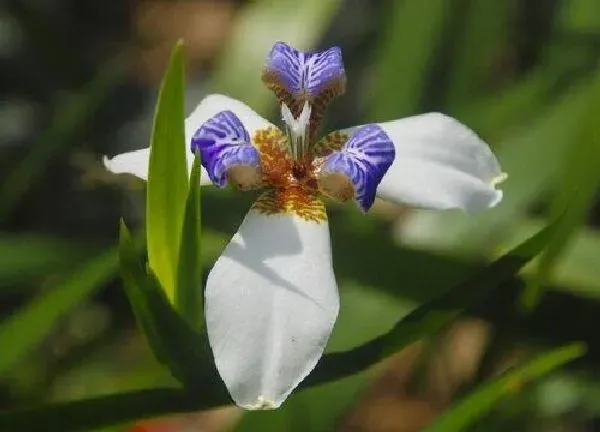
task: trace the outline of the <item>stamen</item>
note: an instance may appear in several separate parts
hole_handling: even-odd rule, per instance
[[[308,153],[309,149],[309,131],[310,123],[311,107],[308,101],[306,101],[298,118],[295,119],[291,111],[285,103],[281,103],[281,113],[288,138],[288,142],[290,153],[293,159],[297,161],[303,160]]]

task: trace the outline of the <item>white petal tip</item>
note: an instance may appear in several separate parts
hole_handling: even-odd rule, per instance
[[[508,174],[503,172],[496,177],[492,179],[491,183],[492,187],[495,187],[507,180],[508,176]]]
[[[148,175],[148,166],[150,150],[149,148],[145,148],[117,155],[111,158],[105,157],[103,159],[103,163],[106,169],[116,174],[131,174],[144,180],[146,180]]]

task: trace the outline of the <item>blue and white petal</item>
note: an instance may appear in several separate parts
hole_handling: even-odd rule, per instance
[[[273,125],[242,102],[221,94],[213,94],[204,98],[192,113],[186,118],[185,123],[186,150],[188,170],[191,170],[195,154],[189,151],[192,137],[204,122],[221,111],[232,111],[241,121],[251,137],[258,129],[265,129]],[[127,173],[146,180],[148,175],[149,148],[142,149],[117,155],[112,158],[104,158],[104,163],[107,169],[115,173]],[[207,173],[202,169],[201,184],[210,184],[211,182]]]
[[[211,181],[219,187],[225,187],[230,179],[243,189],[247,189],[258,183],[259,177],[258,170],[260,162],[259,152],[251,143],[249,134],[239,118],[231,111],[222,111],[207,120],[192,137],[190,149],[191,153],[200,151],[202,164],[206,170]]]
[[[343,201],[353,197],[363,211],[367,211],[373,204],[378,186],[387,171],[394,161],[395,155],[395,148],[390,138],[378,124],[370,124],[358,128],[339,151],[334,152],[327,156],[319,173],[319,186],[326,194]]]
[[[292,391],[312,370],[322,355],[334,325],[339,309],[339,297],[332,266],[331,251],[328,225],[326,221],[316,223],[292,214],[267,215],[256,210],[250,210],[236,233],[208,275],[205,293],[205,312],[208,335],[218,371],[235,403],[245,409],[270,409],[279,407]]]
[[[316,98],[327,88],[345,87],[345,72],[340,47],[334,47],[318,52],[302,52],[283,42],[276,42],[267,58],[263,79],[266,83],[283,89],[295,98],[310,99]]]
[[[396,152],[396,159],[379,185],[377,192],[380,197],[392,201],[422,208],[443,209],[451,209],[458,208],[470,213],[476,213],[495,206],[502,200],[502,191],[496,188],[507,176],[502,171],[496,158],[486,143],[481,140],[473,131],[456,120],[440,113],[430,113],[379,124],[393,142]]]

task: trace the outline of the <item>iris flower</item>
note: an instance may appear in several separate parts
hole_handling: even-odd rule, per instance
[[[333,267],[327,216],[323,195],[339,201],[353,200],[366,213],[377,195],[392,202],[433,209],[461,209],[472,214],[498,205],[503,193],[495,187],[505,176],[491,150],[474,132],[454,119],[439,113],[429,113],[383,123],[368,124],[330,133],[319,139],[319,128],[329,101],[345,92],[346,80],[341,50],[336,46],[320,52],[302,52],[282,42],[277,42],[268,55],[261,80],[276,96],[281,108],[282,129],[277,128],[242,102],[217,94],[205,97],[185,122],[189,170],[196,152],[200,153],[203,167],[202,182],[222,188],[230,184],[241,190],[262,190],[237,231],[209,273],[205,289],[205,312],[208,335],[218,370],[233,399],[239,406],[249,409],[277,408],[315,366],[324,351],[338,314],[339,298]],[[149,149],[143,149],[104,160],[109,170],[147,178]]]

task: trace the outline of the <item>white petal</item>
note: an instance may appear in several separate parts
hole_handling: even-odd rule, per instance
[[[454,119],[439,113],[430,113],[379,124],[394,142],[396,153],[394,162],[384,177],[377,190],[379,196],[388,200],[423,208],[446,209],[457,208],[470,212],[478,212],[494,206],[502,199],[502,192],[494,187],[506,177],[501,170],[498,162],[488,146],[471,130]]]
[[[208,334],[218,370],[236,404],[247,409],[266,409],[278,407],[314,367],[322,354],[338,314],[339,302],[337,287],[332,268],[328,222],[310,222],[293,215],[267,215],[251,210],[208,276],[205,297],[205,309]]]
[[[259,129],[263,129],[273,125],[243,103],[225,95],[213,94],[204,98],[192,113],[185,119],[185,134],[188,171],[191,169],[194,157],[190,150],[191,138],[198,128],[207,120],[219,112],[229,110],[235,113],[240,119],[251,136]],[[107,168],[114,173],[127,173],[146,180],[148,175],[149,147],[131,152],[121,154],[111,158],[104,158],[104,163]],[[211,183],[203,166],[202,169],[201,184],[205,185]]]

